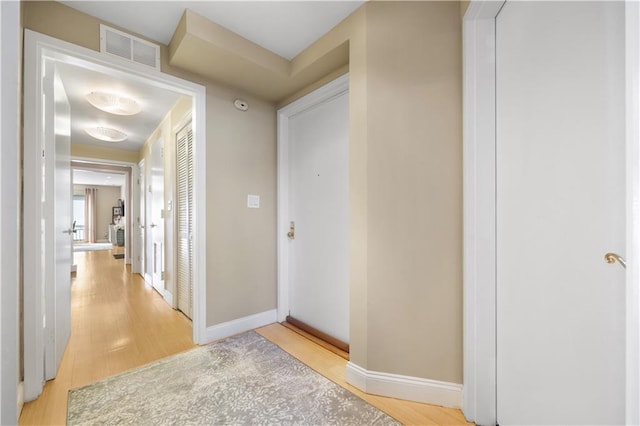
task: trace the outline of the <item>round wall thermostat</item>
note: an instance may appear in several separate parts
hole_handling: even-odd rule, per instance
[[[238,110],[243,111],[247,111],[249,107],[247,102],[239,99],[237,99],[234,101],[234,105]]]

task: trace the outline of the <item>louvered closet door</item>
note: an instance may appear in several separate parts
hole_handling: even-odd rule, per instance
[[[178,232],[177,246],[178,254],[177,265],[178,307],[187,317],[192,318],[193,294],[192,262],[193,256],[193,237],[192,233],[193,213],[193,136],[191,122],[177,133],[177,210]]]

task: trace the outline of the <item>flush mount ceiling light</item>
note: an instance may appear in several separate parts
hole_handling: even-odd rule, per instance
[[[87,101],[97,108],[106,112],[119,115],[135,115],[141,111],[140,105],[133,99],[110,93],[105,92],[93,91],[86,95]]]
[[[93,128],[86,128],[85,131],[91,136],[95,138],[103,141],[112,142],[121,142],[127,139],[128,135],[118,130],[112,128],[100,127],[95,127]]]

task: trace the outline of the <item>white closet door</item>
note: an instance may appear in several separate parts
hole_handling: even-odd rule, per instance
[[[192,226],[193,222],[193,134],[190,122],[177,133],[177,213],[178,233],[177,248],[178,252],[177,267],[177,277],[178,295],[177,306],[187,317],[192,318],[193,294],[193,276],[192,272],[193,246]]]
[[[497,187],[497,411],[499,424],[622,424],[625,418],[625,271],[620,265],[605,263],[605,252],[625,253],[625,191],[624,2],[507,2],[496,19]]]

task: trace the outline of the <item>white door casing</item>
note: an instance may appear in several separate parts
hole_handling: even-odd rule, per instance
[[[278,316],[281,321],[289,315],[345,342],[349,342],[349,229],[348,180],[348,75],[345,75],[278,111],[278,178],[279,182],[278,213],[278,294]],[[290,222],[295,224],[295,237],[289,240]]]
[[[2,141],[0,149],[0,195],[2,202],[0,209],[0,240],[5,248],[0,255],[0,349],[1,353],[0,374],[0,424],[17,424],[20,410],[22,406],[22,394],[18,384],[20,374],[19,367],[19,286],[19,256],[12,250],[7,248],[19,247],[20,217],[20,204],[19,187],[21,145],[19,139],[20,80],[22,33],[20,22],[21,3],[17,2],[0,2],[0,25],[2,32],[0,39],[0,115],[2,119],[0,123],[0,137]]]
[[[195,213],[194,228],[194,294],[193,339],[195,343],[206,342],[206,210],[206,90],[203,86],[165,74],[159,71],[111,55],[107,55],[28,30],[24,30],[24,161],[23,250],[31,255],[24,257],[24,389],[24,400],[29,401],[35,399],[42,391],[44,373],[43,362],[44,347],[42,321],[45,306],[48,302],[43,291],[44,259],[47,254],[41,237],[42,233],[41,224],[46,219],[41,208],[43,192],[42,175],[43,160],[42,153],[44,143],[40,117],[42,116],[42,67],[44,58],[51,58],[57,61],[69,62],[118,77],[131,78],[188,96],[193,98],[194,158],[194,209]]]
[[[146,178],[146,172],[144,160],[141,160],[138,164],[138,176],[137,180],[138,192],[138,200],[137,200],[139,207],[136,223],[140,243],[136,255],[139,259],[140,269],[140,273],[144,278],[147,266],[146,257],[146,230],[145,226],[146,220],[146,184],[145,186]]]
[[[154,285],[154,256],[153,233],[155,228],[150,225],[153,223],[152,213],[153,197],[151,183],[151,170],[153,161],[150,161],[150,164],[145,164],[144,187],[145,209],[145,229],[145,262],[144,277],[147,284],[153,287]]]
[[[471,2],[464,19],[464,118],[464,201],[465,206],[464,219],[464,313],[464,412],[467,418],[481,424],[496,424],[496,414],[495,289],[495,224],[496,218],[495,201],[495,89],[495,19],[502,6],[502,2]],[[638,49],[640,45],[638,34],[639,11],[636,4],[628,1],[625,12],[626,17],[627,115],[627,233],[628,260],[637,259],[638,235],[638,217],[637,210],[639,195],[637,178],[638,172]],[[626,382],[626,423],[638,424],[638,279],[638,264],[631,260],[627,269],[626,327],[627,331]],[[621,271],[610,271],[615,274]]]
[[[635,1],[625,1],[625,54],[626,134],[626,253],[628,261],[626,271],[626,346],[625,423],[630,424],[640,424],[640,260],[640,201],[640,38],[640,4]]]

